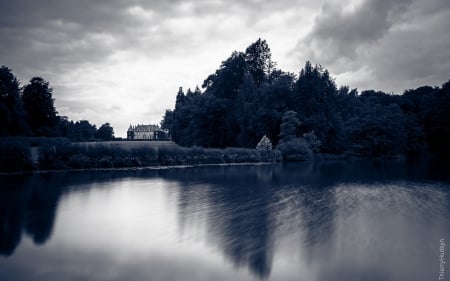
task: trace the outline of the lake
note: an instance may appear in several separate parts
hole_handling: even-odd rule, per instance
[[[450,174],[443,164],[426,162],[408,163],[401,161],[336,161],[334,162],[260,165],[214,166],[153,170],[149,169],[136,170],[68,172],[0,176],[0,280],[134,280],[318,280],[438,280],[440,268],[439,254],[442,242],[450,243]]]

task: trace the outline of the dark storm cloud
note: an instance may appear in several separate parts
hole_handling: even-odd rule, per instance
[[[7,64],[26,77],[34,75],[45,75],[51,70],[60,71],[69,64],[86,60],[93,60],[103,56],[105,49],[100,38],[95,38],[94,33],[87,28],[94,20],[93,9],[83,9],[83,5],[77,6],[78,1],[17,1],[0,1],[0,35],[2,39],[1,48],[1,64]]]
[[[0,59],[2,64],[10,64],[23,76],[29,77],[34,73],[42,75],[52,71],[60,72],[69,67],[75,67],[80,64],[87,63],[95,63],[106,58],[116,51],[134,49],[132,50],[146,52],[147,56],[157,55],[161,52],[175,51],[184,44],[193,44],[189,34],[179,35],[175,30],[163,25],[166,21],[179,18],[190,14],[197,17],[201,17],[205,15],[226,14],[231,12],[235,15],[252,11],[263,11],[269,12],[275,9],[288,8],[287,4],[292,2],[286,0],[278,1],[193,1],[171,0],[146,1],[132,0],[128,1],[114,0],[99,0],[95,1],[85,0],[38,0],[34,1],[22,0],[0,0]],[[248,17],[255,22],[259,17]],[[213,33],[215,29],[211,27],[208,32]],[[196,31],[195,26],[190,33]]]
[[[54,90],[57,109],[60,113],[74,119],[81,118],[96,122],[110,121],[120,126],[133,121],[154,120],[154,116],[163,114],[165,109],[172,105],[174,97],[170,91],[176,92],[180,83],[187,83],[192,87],[199,83],[235,49],[239,49],[261,36],[262,32],[270,32],[279,27],[265,21],[276,13],[276,17],[289,11],[292,20],[292,11],[297,9],[304,10],[316,8],[321,5],[308,0],[250,0],[246,1],[236,0],[156,0],[150,1],[138,0],[0,0],[0,65],[9,66],[24,84],[33,76],[40,76],[49,81]],[[115,116],[113,122],[109,116]]]
[[[315,7],[308,1],[296,1],[282,0],[278,1],[256,0],[243,1],[239,0],[202,0],[198,1],[178,0],[155,0],[151,1],[137,0],[79,0],[75,1],[69,0],[0,0],[0,64],[10,66],[19,77],[30,78],[36,74],[53,80],[54,75],[79,67],[93,67],[109,58],[114,54],[121,51],[128,51],[148,57],[158,57],[176,52],[188,52],[193,48],[199,48],[207,39],[227,41],[226,34],[217,35],[221,28],[226,28],[227,20],[244,19],[243,24],[250,26],[265,20],[267,15],[277,11],[284,11],[296,6]],[[191,17],[199,21],[195,26],[180,20]]]
[[[400,0],[396,1],[386,0],[366,0],[355,7],[347,7],[340,3],[325,3],[320,13],[316,18],[311,32],[308,37],[299,42],[299,48],[309,52],[311,56],[316,57],[326,63],[339,59],[345,58],[354,59],[357,54],[357,50],[360,46],[365,45],[374,44],[387,33],[401,13],[404,12],[411,2],[411,0]]]
[[[9,61],[21,71],[27,70],[27,72],[33,71],[42,72],[51,69],[61,72],[64,68],[87,62],[94,62],[103,59],[111,53],[117,40],[115,35],[123,32],[128,25],[133,23],[133,19],[126,17],[125,11],[128,6],[122,1],[69,1],[65,0],[29,1],[17,0],[19,1],[0,1],[0,34],[2,39],[1,48],[2,54],[0,59]]]
[[[408,88],[426,84],[439,85],[449,79],[450,67],[450,53],[447,48],[450,44],[450,37],[444,35],[450,30],[450,4],[445,0],[432,0],[428,1],[414,0],[391,1],[387,0],[365,0],[355,7],[350,8],[340,4],[325,4],[317,16],[309,34],[300,40],[294,52],[302,59],[309,59],[328,67],[336,74],[344,74],[348,77],[352,77],[362,82],[354,86],[377,88],[385,90],[398,92]],[[366,77],[356,77],[362,69]]]
[[[0,65],[7,65],[24,83],[33,76],[43,76],[55,89],[55,98],[61,114],[74,118],[104,120],[105,113],[97,110],[99,101],[108,99],[110,111],[128,126],[138,111],[144,120],[149,111],[162,115],[165,108],[171,106],[178,86],[194,87],[216,68],[234,50],[243,50],[245,46],[260,37],[267,39],[280,68],[296,72],[308,59],[329,69],[331,74],[352,87],[397,90],[424,84],[442,84],[450,73],[449,30],[449,0],[350,0],[346,4],[304,0],[147,0],[0,0]],[[127,114],[115,107],[119,105],[126,107]],[[297,44],[295,52],[288,53]],[[149,104],[135,101],[146,100]]]

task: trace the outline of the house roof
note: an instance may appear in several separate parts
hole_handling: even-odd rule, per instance
[[[139,124],[135,126],[130,125],[130,129],[129,127],[128,131],[148,132],[151,132],[161,130],[159,126],[157,125],[144,125]]]

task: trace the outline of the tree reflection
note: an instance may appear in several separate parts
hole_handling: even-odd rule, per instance
[[[273,179],[273,167],[267,166],[253,167],[224,167],[212,169],[198,168],[189,171],[185,170],[177,170],[167,171],[164,176],[175,179],[182,182],[179,193],[179,211],[180,223],[183,227],[186,220],[195,217],[198,210],[204,211],[202,217],[207,223],[208,240],[217,247],[221,248],[225,256],[237,267],[246,266],[259,278],[265,278],[270,274],[273,256],[273,239],[272,226],[273,220],[270,209],[272,191],[270,183]],[[204,183],[200,199],[197,195],[197,187]],[[191,182],[194,177],[197,182]]]
[[[7,256],[11,255],[19,244],[23,230],[30,235],[35,243],[41,244],[47,241],[51,234],[53,227],[56,211],[57,203],[62,191],[61,177],[44,175],[34,175],[18,179],[20,184],[14,181],[8,181],[5,188],[1,189],[0,204],[0,224],[2,225],[0,237],[1,245],[0,254]]]
[[[3,182],[4,186],[0,191],[0,254],[6,256],[10,256],[21,241],[21,235],[26,217],[26,205],[30,195],[30,189],[27,183],[28,179],[24,179],[16,177],[14,178],[10,178]],[[13,183],[19,182],[20,188],[17,188]]]
[[[257,179],[251,178],[246,181],[242,181],[234,185],[231,179],[224,180],[224,187],[212,192],[210,198],[211,202],[221,202],[217,204],[212,203],[210,206],[208,219],[211,232],[217,240],[217,244],[223,248],[225,255],[229,257],[236,266],[247,265],[253,273],[260,277],[265,277],[269,275],[271,268],[273,253],[273,236],[271,224],[270,199],[271,194],[267,187],[262,185],[259,187]]]
[[[392,161],[339,161],[315,162],[263,166],[203,167],[188,169],[168,170],[161,173],[161,177],[179,182],[178,202],[179,222],[182,229],[187,225],[201,225],[205,223],[209,241],[213,245],[220,248],[224,254],[234,265],[247,267],[257,276],[262,279],[270,275],[275,245],[275,237],[282,235],[301,235],[299,244],[291,244],[292,251],[301,251],[307,260],[313,260],[316,255],[326,257],[326,251],[335,232],[336,205],[334,190],[337,185],[346,185],[379,182],[390,182],[400,179],[423,180],[431,177],[427,171],[422,169],[420,165],[407,165],[403,162]]]
[[[35,177],[32,183],[32,193],[27,205],[26,214],[25,229],[26,233],[30,235],[36,244],[43,244],[48,240],[52,232],[57,209],[57,205],[62,192],[61,176],[56,176],[42,175],[44,176]]]
[[[324,171],[312,163],[290,165],[274,165],[209,168],[198,168],[186,170],[170,170],[164,173],[164,177],[180,181],[178,204],[181,229],[188,224],[197,225],[196,221],[187,223],[186,220],[206,220],[207,226],[208,238],[212,244],[221,248],[223,253],[236,267],[246,266],[259,278],[264,279],[270,275],[274,251],[276,235],[302,232],[304,236],[303,244],[307,246],[306,250],[310,252],[318,245],[327,240],[333,230],[333,206],[329,205],[334,195],[326,189],[336,180],[332,175],[326,175],[334,169]],[[299,250],[300,245],[292,245],[292,249]],[[197,189],[202,185],[201,192]]]
[[[12,255],[19,244],[23,232],[27,233],[36,244],[43,244],[50,238],[53,228],[57,210],[58,203],[62,194],[67,191],[67,187],[97,181],[103,181],[112,180],[118,177],[129,176],[130,172],[123,172],[114,173],[110,171],[100,173],[96,172],[74,173],[60,173],[7,176],[1,178],[2,184],[0,191],[0,255],[8,256]]]
[[[23,233],[29,235],[36,244],[46,243],[51,237],[59,201],[64,194],[71,191],[72,186],[83,184],[90,187],[103,188],[106,184],[98,185],[93,183],[142,178],[146,179],[158,177],[164,180],[164,187],[176,200],[180,228],[203,226],[201,241],[223,254],[228,263],[240,268],[246,268],[259,279],[267,279],[271,274],[276,278],[278,266],[274,264],[274,252],[278,256],[280,248],[278,242],[290,242],[287,250],[299,254],[307,263],[311,261],[333,262],[331,255],[334,245],[336,234],[343,233],[348,237],[347,232],[336,226],[336,220],[343,208],[336,205],[336,191],[341,184],[353,193],[352,184],[379,183],[421,178],[421,180],[434,179],[422,166],[414,166],[393,162],[324,162],[268,165],[197,167],[184,169],[86,172],[70,173],[38,174],[27,176],[10,176],[1,178],[2,186],[0,190],[0,255],[10,256],[19,245]],[[424,196],[429,193],[421,193],[417,196]],[[341,276],[347,276],[345,271]]]

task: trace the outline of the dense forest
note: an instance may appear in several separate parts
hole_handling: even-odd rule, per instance
[[[372,90],[360,92],[347,86],[338,87],[328,71],[321,66],[307,62],[297,75],[277,69],[271,58],[271,51],[265,40],[258,39],[243,52],[235,52],[221,64],[220,68],[206,78],[201,89],[197,87],[194,91],[179,89],[174,110],[166,110],[161,126],[169,130],[174,141],[180,145],[222,148],[227,147],[241,147],[254,148],[265,135],[282,152],[285,158],[306,159],[315,153],[344,155],[360,157],[379,157],[403,154],[412,156],[431,153],[443,157],[449,157],[450,129],[450,80],[440,87],[423,86],[416,89],[406,90],[401,96]]]
[[[19,81],[8,67],[0,66],[0,137],[10,136],[41,137],[64,137],[68,138],[72,141],[84,141],[96,139],[105,140],[110,140],[114,138],[114,132],[109,123],[105,123],[98,128],[87,120],[73,121],[64,116],[59,116],[54,106],[53,91],[48,82],[39,77],[35,77],[30,80],[28,84],[22,87]]]

